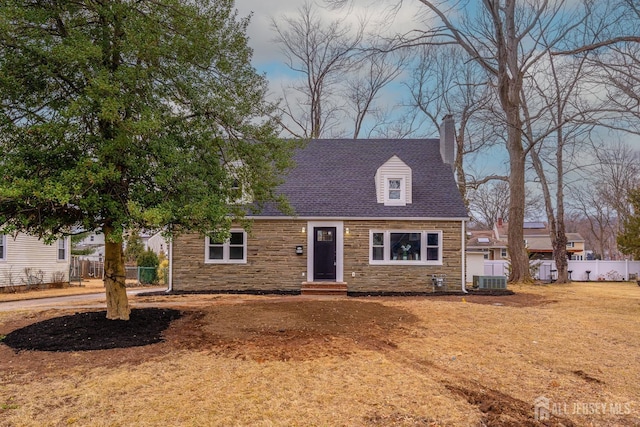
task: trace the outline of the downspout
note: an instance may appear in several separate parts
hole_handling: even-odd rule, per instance
[[[461,231],[462,229],[461,241],[461,245],[462,251],[461,249],[462,281],[462,292],[466,294],[468,292],[466,289],[466,256],[465,258],[466,250],[466,221],[462,219]]]
[[[170,233],[169,240],[168,250],[169,252],[169,263],[168,282],[168,286],[166,292],[169,293],[173,291],[173,243],[174,237],[172,233]],[[170,231],[171,231],[171,226],[169,226]]]

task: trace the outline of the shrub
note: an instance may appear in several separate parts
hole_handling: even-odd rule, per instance
[[[147,250],[138,256],[137,261],[137,265],[140,270],[140,283],[145,284],[149,284],[156,283],[158,278],[157,275],[157,270],[159,263],[158,257],[152,250]]]
[[[158,275],[159,283],[162,284],[166,285],[168,282],[168,274],[169,260],[165,258],[160,261],[159,266],[157,270],[158,271]]]

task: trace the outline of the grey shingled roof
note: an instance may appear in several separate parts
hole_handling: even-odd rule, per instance
[[[357,218],[394,217],[433,218],[466,218],[468,214],[456,185],[451,167],[443,163],[439,151],[439,139],[403,140],[379,139],[374,140],[323,139],[310,141],[293,155],[297,166],[285,177],[285,183],[279,187],[278,192],[285,194],[298,217]],[[387,206],[377,203],[375,188],[375,175],[378,168],[393,156],[397,156],[412,169],[413,186],[412,203],[405,206]],[[278,216],[282,214],[272,207],[268,206],[257,216]]]

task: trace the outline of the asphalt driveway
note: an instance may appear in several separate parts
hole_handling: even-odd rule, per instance
[[[90,307],[106,308],[106,297],[104,292],[98,292],[87,294],[42,298],[14,301],[0,302],[0,311],[11,311],[25,309],[35,309],[60,308],[69,305],[76,306],[79,304]],[[145,288],[134,289],[126,291],[128,295],[135,295],[144,292],[154,292],[166,290],[166,287],[147,287]]]

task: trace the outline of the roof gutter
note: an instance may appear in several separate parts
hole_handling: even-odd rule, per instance
[[[349,220],[354,221],[368,221],[372,220],[379,221],[402,221],[406,220],[417,221],[469,221],[470,217],[414,217],[392,216],[368,217],[342,216],[337,216],[333,217],[327,216],[300,216],[254,215],[246,215],[244,218],[254,220],[290,220],[313,221],[345,221]]]
[[[169,239],[169,243],[168,247],[169,255],[168,259],[169,259],[168,285],[166,292],[169,293],[173,291],[173,242],[174,238],[173,234],[171,234]],[[171,231],[171,227],[170,225],[170,229]]]

